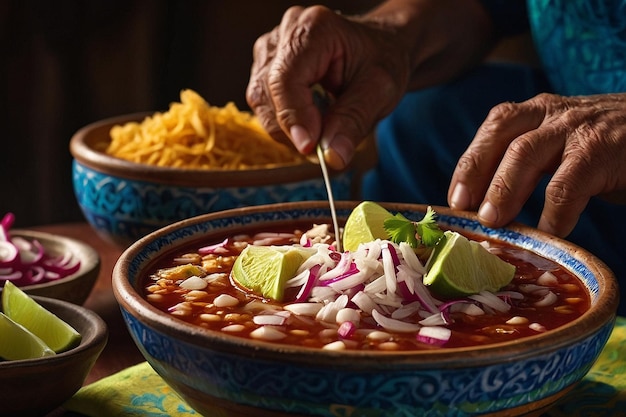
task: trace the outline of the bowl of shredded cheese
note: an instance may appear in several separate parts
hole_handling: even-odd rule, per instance
[[[86,218],[99,234],[122,246],[126,246],[149,233],[173,222],[203,214],[233,208],[272,203],[326,199],[326,190],[319,165],[300,154],[293,148],[275,141],[267,134],[253,114],[239,110],[232,102],[222,107],[212,106],[193,90],[182,90],[179,102],[171,103],[168,111],[124,115],[95,122],[80,129],[71,137],[70,148],[73,158],[73,185],[78,204]],[[334,197],[339,200],[357,199],[362,173],[373,165],[375,158],[374,141],[366,141],[357,153],[351,165],[341,172],[330,172]]]

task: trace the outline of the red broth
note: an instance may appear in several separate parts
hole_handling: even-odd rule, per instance
[[[260,297],[235,285],[229,275],[236,256],[255,238],[239,236],[224,245],[216,244],[220,249],[215,254],[198,254],[200,246],[184,250],[155,266],[151,275],[145,279],[145,297],[152,305],[180,319],[199,326],[245,338],[260,339],[281,344],[333,349],[382,350],[417,350],[474,346],[508,341],[533,335],[562,326],[582,315],[590,307],[590,298],[582,283],[572,274],[555,263],[528,251],[499,242],[489,241],[491,251],[516,267],[516,274],[512,282],[497,294],[511,306],[507,312],[499,312],[487,306],[481,306],[484,314],[470,314],[460,307],[478,303],[472,300],[456,303],[455,307],[446,307],[441,315],[445,323],[435,324],[436,328],[444,327],[451,331],[449,339],[443,342],[435,340],[425,341],[417,336],[417,332],[400,332],[383,328],[370,316],[349,301],[347,307],[359,311],[362,318],[348,331],[337,321],[320,321],[309,315],[295,314],[287,310],[295,297],[298,288],[289,289],[282,303]],[[186,271],[181,275],[171,274],[172,268],[181,265],[195,265],[203,268],[205,288],[183,284],[194,271]],[[410,315],[401,321],[414,324],[424,319],[423,313]],[[266,244],[287,243],[281,240],[267,239]],[[287,241],[299,242],[300,232],[292,238]],[[171,275],[159,276],[159,271],[169,270]],[[451,300],[441,300],[440,308]],[[181,273],[180,267],[174,271]]]

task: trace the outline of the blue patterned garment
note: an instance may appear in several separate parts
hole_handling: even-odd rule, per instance
[[[528,0],[528,13],[536,47],[542,60],[545,71],[552,84],[555,92],[564,95],[581,95],[620,92],[626,92],[626,0]]]

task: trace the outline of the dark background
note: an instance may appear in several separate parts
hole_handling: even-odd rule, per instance
[[[254,41],[279,23],[283,12],[291,5],[325,4],[344,13],[362,12],[377,2],[370,0],[301,1],[271,0],[206,0],[202,1],[124,0],[45,1],[27,0],[2,0],[0,4],[0,75],[3,81],[0,88],[0,217],[10,211],[16,214],[16,227],[81,220],[82,215],[74,197],[71,181],[71,159],[69,141],[73,133],[86,124],[105,118],[132,112],[166,110],[171,102],[178,101],[181,88],[195,89],[212,105],[221,106],[232,100],[240,109],[248,109],[245,98]]]

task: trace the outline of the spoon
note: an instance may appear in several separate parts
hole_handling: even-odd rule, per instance
[[[337,217],[332,190],[330,179],[323,151],[319,143],[317,146],[317,156],[321,167],[324,180],[328,196],[329,203],[333,225],[334,233],[335,234],[336,250],[341,253],[341,243],[339,230]]]

